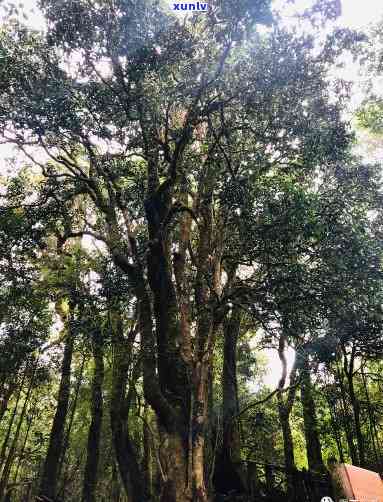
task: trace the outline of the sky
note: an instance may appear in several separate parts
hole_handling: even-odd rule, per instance
[[[338,23],[346,27],[357,29],[367,28],[368,24],[376,22],[380,19],[383,19],[383,0],[341,0],[342,8],[342,13]],[[272,388],[276,386],[280,377],[281,371],[281,367],[277,352],[268,350],[267,355],[269,362],[269,368],[268,373],[265,378],[265,382]],[[27,10],[33,9],[35,12],[29,12],[29,16],[28,23],[35,28],[39,29],[42,25],[42,18],[35,6],[35,0],[26,0],[25,5]],[[10,155],[9,149],[5,146],[0,145],[0,159]],[[289,366],[290,368],[294,359],[294,351],[290,350],[287,354]],[[312,2],[308,0],[297,0],[297,4],[301,5],[305,7]],[[350,68],[349,76],[356,74],[356,69]],[[280,3],[285,3],[285,0],[276,0]]]
[[[375,22],[382,18],[383,18],[383,0],[342,0],[342,15],[341,19],[343,24],[349,27],[356,28],[360,28],[364,27],[370,23]]]
[[[378,20],[383,17],[383,0],[341,0],[342,10],[341,23],[346,26],[353,28],[362,28],[370,23]],[[31,14],[29,20],[30,24],[36,27],[40,27],[42,20],[41,16],[35,6],[36,4],[35,0],[27,0],[25,6],[28,10],[33,9],[35,12]],[[306,5],[311,2],[308,0],[297,0],[297,4],[302,5]],[[279,0],[278,3],[283,2],[286,0]]]

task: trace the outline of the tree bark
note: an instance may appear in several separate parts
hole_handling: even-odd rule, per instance
[[[312,386],[310,374],[310,370],[308,358],[304,356],[304,358],[301,370],[301,399],[303,411],[305,440],[306,442],[306,449],[309,469],[316,472],[325,472],[326,470],[323,461],[317,423],[315,404],[312,393]]]
[[[56,411],[51,429],[48,448],[44,464],[41,482],[39,492],[40,496],[52,499],[55,498],[58,479],[58,473],[65,428],[70,392],[70,385],[71,367],[74,343],[74,335],[72,325],[72,320],[73,312],[71,308],[68,314],[63,314],[65,321],[66,337],[63,357],[61,371],[61,377],[58,394]]]
[[[365,445],[364,438],[361,426],[360,411],[360,403],[358,397],[356,396],[354,384],[354,370],[356,350],[356,345],[353,343],[349,361],[348,359],[345,347],[342,346],[344,360],[343,360],[344,370],[348,385],[349,395],[353,413],[356,439],[357,440],[359,465],[363,468],[366,464]]]
[[[353,374],[347,374],[348,385],[349,391],[350,400],[353,412],[354,419],[355,425],[355,431],[358,449],[359,466],[365,467],[366,463],[365,449],[365,445],[364,438],[361,426],[360,413],[360,404],[355,392],[354,382],[354,378]]]
[[[60,461],[58,471],[58,477],[60,480],[64,462],[65,462],[66,453],[69,446],[70,440],[70,436],[75,416],[80,389],[82,384],[82,380],[84,368],[86,359],[83,355],[81,364],[80,369],[76,377],[76,383],[75,387],[70,404],[68,406],[69,417],[68,424],[66,428],[64,437],[63,442],[62,450],[60,456]],[[62,486],[63,480],[61,480],[59,494],[63,491],[64,487]]]
[[[290,473],[293,472],[295,468],[294,447],[289,417],[290,414],[286,411],[285,407],[278,401],[278,410],[279,418],[282,430],[283,441],[284,451],[284,459],[286,471]]]
[[[237,372],[237,348],[240,331],[240,326],[241,320],[239,307],[235,306],[224,324],[224,344],[223,367],[222,390],[223,394],[222,411],[222,424],[223,430],[222,449],[216,464],[215,483],[216,490],[222,493],[238,492],[242,493],[246,491],[245,473],[242,470],[240,449],[241,445],[239,427],[236,418],[239,412],[238,397]]]
[[[137,451],[130,437],[128,425],[128,418],[130,407],[130,403],[129,396],[126,395],[126,389],[128,376],[128,372],[132,364],[132,355],[133,345],[136,335],[136,329],[132,329],[129,333],[127,338],[124,337],[122,319],[119,312],[113,312],[111,318],[113,337],[113,358],[112,391],[110,407],[110,414],[113,443],[118,467],[125,492],[130,502],[144,502],[147,500],[143,475],[141,471]],[[132,375],[132,379],[136,379],[138,375]],[[129,385],[134,385],[135,381],[131,381]]]
[[[101,431],[103,411],[103,404],[102,389],[104,377],[103,342],[103,335],[100,328],[96,327],[93,332],[93,338],[92,342],[93,346],[94,368],[92,387],[91,420],[88,436],[86,465],[85,466],[82,499],[83,502],[95,502],[97,484],[100,444]]]
[[[296,393],[296,381],[295,383],[297,368],[297,355],[290,375],[290,387],[286,400],[283,396],[283,391],[285,387],[288,374],[287,362],[285,354],[287,339],[283,332],[279,339],[278,354],[282,368],[282,374],[278,384],[277,400],[278,404],[278,413],[282,431],[287,484],[287,494],[288,500],[292,500],[294,493],[294,473],[296,469],[294,454],[294,447],[292,434],[289,420]]]
[[[30,379],[30,381],[23,405],[23,406],[18,422],[11,446],[9,450],[7,458],[5,463],[3,469],[0,482],[0,501],[4,495],[8,481],[18,441],[21,428],[29,402],[30,395],[33,387],[34,381],[35,372],[37,367],[37,362],[36,360]]]
[[[34,402],[32,406],[32,413],[30,417],[28,419],[28,424],[21,450],[20,450],[18,463],[17,464],[15,473],[13,481],[15,483],[17,483],[19,471],[23,463],[23,458],[25,450],[29,436],[30,430],[36,415],[37,409],[37,399],[35,396],[34,401]]]
[[[336,363],[336,371],[338,379],[339,386],[341,391],[340,394],[340,400],[342,407],[343,421],[343,425],[346,437],[348,447],[348,451],[352,461],[353,465],[358,465],[358,458],[356,448],[354,442],[352,427],[352,417],[350,416],[348,411],[349,409],[348,403],[346,401],[347,390],[344,384],[343,376],[339,367]]]
[[[177,434],[171,435],[165,432],[164,436],[165,440],[163,445],[164,449],[166,480],[164,484],[160,499],[160,502],[184,502],[192,500],[190,493],[190,487],[187,476],[188,468],[188,463],[187,450],[181,437]],[[195,501],[199,500],[196,497]]]
[[[120,491],[121,493],[119,479],[118,475],[118,471],[116,463],[113,458],[112,465],[112,473],[111,486],[111,498],[112,502],[120,502]]]
[[[342,441],[341,428],[338,422],[339,418],[336,414],[336,410],[334,413],[334,405],[335,401],[332,401],[329,397],[326,391],[326,398],[330,414],[331,419],[331,423],[339,455],[339,460],[341,464],[345,462],[343,450],[342,445]]]
[[[374,411],[371,402],[370,395],[368,389],[368,384],[366,376],[364,371],[364,367],[362,364],[361,370],[362,380],[365,393],[366,397],[367,407],[369,419],[371,440],[373,447],[375,457],[376,465],[375,467],[378,472],[380,471],[380,460],[378,452],[380,449],[379,439],[379,435],[377,429],[377,424],[376,420],[374,416]]]
[[[17,412],[17,410],[25,380],[29,368],[28,363],[23,373],[22,381],[21,381],[17,396],[15,405],[13,409],[11,417],[9,421],[6,434],[2,444],[0,455],[0,468],[2,467],[5,457],[9,439],[13,425]]]
[[[171,173],[166,181],[160,183],[158,172],[159,153],[152,125],[149,120],[145,104],[141,102],[137,108],[144,137],[144,148],[147,161],[147,195],[144,203],[149,239],[146,257],[147,272],[137,250],[134,237],[129,237],[130,257],[125,254],[126,245],[115,245],[122,242],[116,216],[110,210],[106,216],[108,227],[108,242],[113,242],[111,249],[114,261],[129,277],[137,299],[141,340],[144,396],[155,412],[159,427],[168,444],[167,481],[163,495],[164,499],[174,502],[192,500],[206,502],[208,498],[205,483],[205,467],[204,450],[207,416],[208,372],[212,362],[215,332],[213,328],[215,315],[219,305],[219,290],[216,286],[221,276],[221,243],[223,231],[213,235],[213,196],[216,172],[212,164],[208,164],[199,181],[196,212],[199,218],[196,254],[189,252],[197,264],[194,284],[195,298],[195,339],[193,354],[188,353],[191,346],[183,336],[188,320],[187,307],[177,294],[177,281],[172,267],[169,222],[174,209],[175,186],[178,181],[177,167],[190,133],[189,127],[185,127],[181,140],[177,146],[172,162]],[[188,475],[192,458],[191,479]],[[213,293],[209,277],[213,277]],[[185,243],[188,250],[191,245],[190,241]],[[192,436],[191,447],[189,441]]]
[[[148,407],[145,403],[144,411],[143,428],[143,448],[144,452],[142,464],[143,464],[142,470],[143,470],[144,483],[146,487],[146,490],[149,501],[152,499],[153,491],[153,473],[152,450],[151,443],[152,439],[150,436],[151,433],[149,427],[149,418]]]
[[[0,424],[1,422],[3,417],[8,408],[8,404],[14,392],[17,387],[17,383],[11,382],[4,382],[1,388],[0,395]],[[7,388],[5,390],[5,386],[6,384]],[[13,378],[14,380],[14,376],[13,374]],[[17,382],[17,378],[16,381]]]

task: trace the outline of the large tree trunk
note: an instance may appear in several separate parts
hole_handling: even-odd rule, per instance
[[[159,150],[154,139],[156,133],[141,102],[138,111],[141,128],[145,133],[145,153],[147,161],[148,181],[145,209],[149,239],[146,256],[147,272],[137,249],[135,239],[130,234],[128,245],[132,259],[128,259],[123,246],[116,245],[121,239],[116,217],[112,213],[107,213],[108,241],[113,242],[111,250],[115,263],[128,275],[137,299],[142,352],[143,385],[145,398],[155,412],[159,426],[167,440],[167,480],[162,499],[173,502],[193,500],[207,502],[208,498],[205,483],[205,470],[204,447],[207,418],[208,374],[214,347],[214,321],[220,306],[218,299],[222,257],[220,240],[224,234],[221,228],[213,237],[213,192],[215,185],[215,171],[211,165],[207,165],[199,184],[196,210],[199,220],[196,252],[189,253],[196,260],[196,271],[194,284],[195,298],[195,326],[193,350],[187,327],[187,312],[192,292],[181,298],[178,291],[177,276],[187,283],[187,275],[184,269],[177,273],[173,264],[169,222],[173,219],[177,158],[182,156],[182,145],[177,147],[171,177],[161,184],[158,171],[159,161]],[[187,238],[178,244],[181,254],[192,245]],[[213,292],[210,277],[213,278]]]
[[[164,451],[166,480],[164,484],[160,499],[160,502],[182,502],[191,501],[190,488],[187,475],[188,471],[188,459],[187,450],[185,446],[184,439],[178,434],[172,434],[164,433]],[[197,502],[197,498],[194,500]]]
[[[303,411],[304,425],[304,431],[305,435],[308,464],[310,470],[318,472],[325,472],[325,467],[323,461],[321,450],[321,446],[318,431],[315,404],[312,394],[312,387],[310,375],[310,371],[308,358],[306,357],[303,362],[301,370],[301,399]]]
[[[153,298],[157,352],[157,364],[155,356],[155,345],[152,337],[153,325],[149,292],[141,279],[136,289],[139,300],[140,325],[142,340],[144,389],[145,397],[156,413],[159,427],[165,440],[164,455],[166,459],[165,473],[166,480],[161,497],[161,502],[186,502],[191,500],[191,485],[200,482],[200,467],[203,448],[203,433],[204,425],[202,417],[206,411],[203,403],[198,402],[198,396],[203,380],[203,372],[201,367],[193,371],[184,351],[185,347],[179,317],[179,306],[172,277],[172,273],[169,244],[161,233],[161,226],[171,206],[171,192],[166,190],[160,193],[155,187],[151,187],[145,206],[151,243],[148,259],[148,279]],[[188,468],[189,450],[188,434],[190,419],[191,387],[193,379],[195,409],[193,411],[193,480],[188,479]],[[186,323],[184,312],[182,323]],[[196,502],[200,497],[196,494]],[[158,366],[158,380],[156,375]]]
[[[67,415],[70,392],[70,380],[74,341],[74,335],[72,327],[72,320],[73,312],[72,308],[67,315],[61,309],[61,315],[64,319],[64,329],[66,329],[66,337],[63,357],[61,371],[61,377],[58,394],[56,411],[51,429],[48,448],[44,464],[41,482],[39,491],[40,496],[54,499],[57,487],[59,466],[64,437],[65,425]]]
[[[91,420],[88,436],[87,453],[87,457],[84,475],[82,498],[82,502],[95,502],[95,498],[97,483],[98,470],[100,446],[100,441],[103,410],[103,405],[102,388],[104,377],[103,342],[103,334],[99,328],[95,328],[93,332],[93,346],[94,368],[92,387]]]

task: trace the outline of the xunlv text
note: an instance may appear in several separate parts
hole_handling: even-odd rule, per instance
[[[196,3],[174,3],[173,6],[173,10],[194,11],[206,12],[208,8],[208,4],[197,1]]]

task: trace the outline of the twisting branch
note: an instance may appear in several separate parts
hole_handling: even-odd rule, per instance
[[[280,390],[279,387],[275,389],[263,399],[254,402],[249,404],[243,408],[240,412],[232,417],[232,421],[240,417],[241,416],[250,409],[254,407],[259,406],[267,402],[271,399],[279,392],[287,392],[298,387],[301,381],[299,378],[294,384],[289,386],[284,389]]]

